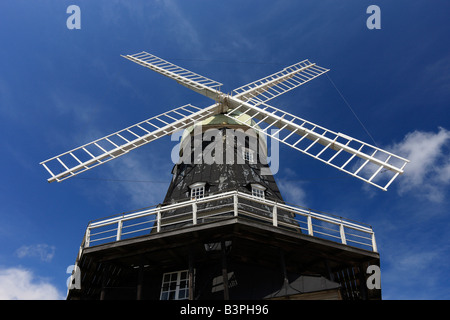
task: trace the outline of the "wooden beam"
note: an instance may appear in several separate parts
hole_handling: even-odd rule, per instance
[[[189,290],[189,295],[188,299],[190,300],[194,300],[194,289],[195,291],[194,282],[194,258],[192,252],[189,255],[189,263],[188,278],[189,284],[188,282]]]
[[[222,257],[222,271],[224,290],[224,300],[229,300],[229,295],[228,278],[227,265],[226,252],[225,241],[223,240],[221,241]]]
[[[138,269],[137,289],[136,294],[136,299],[138,300],[142,300],[143,296],[143,288],[144,270],[144,264],[141,258],[141,262]]]

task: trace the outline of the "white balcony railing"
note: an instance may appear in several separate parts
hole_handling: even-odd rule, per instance
[[[126,213],[100,220],[90,222],[87,228],[81,249],[96,245],[103,244],[153,233],[158,233],[194,225],[202,223],[212,222],[232,217],[238,217],[244,219],[248,219],[290,231],[333,241],[376,252],[377,250],[374,233],[371,227],[339,217],[305,208],[285,204],[266,199],[257,198],[251,195],[235,191],[213,195],[200,199],[188,200],[179,203],[162,206],[149,207],[141,211]]]

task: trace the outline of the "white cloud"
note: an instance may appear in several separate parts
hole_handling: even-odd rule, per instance
[[[52,259],[55,253],[55,248],[56,247],[45,244],[34,244],[36,245],[23,246],[16,250],[16,253],[19,258],[30,257],[36,257],[45,262],[50,262]]]
[[[450,162],[449,158],[450,140],[450,131],[440,127],[437,133],[431,132],[416,131],[407,134],[402,142],[396,144],[390,149],[395,153],[405,157],[411,161],[405,168],[405,173],[398,179],[399,191],[401,195],[410,192],[414,192],[418,195],[423,196],[429,200],[435,202],[439,202],[443,200],[445,193],[445,189],[450,183]]]
[[[0,300],[57,300],[64,299],[63,295],[58,291],[56,287],[44,279],[40,279],[34,275],[31,271],[20,268],[9,268],[7,269],[0,269]]]

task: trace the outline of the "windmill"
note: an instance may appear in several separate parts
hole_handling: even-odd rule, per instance
[[[51,174],[47,182],[63,181],[123,155],[150,142],[182,130],[189,133],[183,143],[196,136],[195,129],[200,124],[207,128],[247,128],[257,137],[269,137],[326,164],[385,191],[396,178],[402,174],[408,160],[339,132],[335,132],[274,107],[267,102],[320,76],[329,70],[307,60],[296,63],[266,77],[233,90],[231,94],[221,92],[222,84],[176,65],[146,52],[122,56],[129,60],[172,79],[184,86],[213,100],[213,104],[203,109],[188,104],[166,112],[49,159],[40,163]],[[210,167],[204,164],[195,171],[192,167],[189,174],[175,165],[173,173],[174,177],[164,202],[173,206],[182,202],[183,196],[191,196],[187,203],[192,216],[188,225],[198,226],[200,220],[210,223],[216,221],[203,212],[224,212],[218,209],[226,204],[229,190],[224,190],[222,180],[211,194],[216,196],[205,202],[205,185],[211,181],[198,181],[198,176]],[[255,174],[231,185],[237,193],[232,195],[233,210],[229,212],[235,219],[242,207],[253,201],[252,199],[238,200],[239,196],[244,197],[246,187],[260,202],[252,208],[257,211],[264,207],[269,214],[259,214],[272,221],[273,226],[284,224],[289,229],[298,223],[285,222],[297,214],[294,208],[282,207],[284,202],[270,172],[265,166],[259,165]],[[204,236],[216,239],[209,242],[197,234],[209,252],[219,251],[223,264],[221,286],[225,299],[229,296],[234,274],[226,271],[225,262],[232,243],[235,251],[235,243],[242,244],[242,248],[254,248],[247,238],[235,237],[214,237],[209,232]],[[163,285],[176,278],[177,288],[176,295],[194,298],[192,256],[204,256],[192,249],[195,245],[191,243],[189,251],[189,269],[184,273],[164,274]],[[157,218],[151,234],[159,233],[162,229],[170,232],[183,227],[181,218],[172,218],[187,210],[179,207],[160,207],[153,212]],[[243,143],[242,148],[243,156],[249,163],[254,151]],[[284,256],[282,257],[284,289],[288,290],[287,269]],[[141,254],[140,263],[127,261],[128,265],[139,266],[141,281],[145,267]],[[110,275],[107,281],[113,281],[114,268],[109,263],[104,272]],[[124,221],[113,220],[118,223],[116,240],[120,239]],[[373,241],[373,253],[361,255],[365,258],[377,259],[378,255]],[[339,231],[343,245],[347,244],[342,221]],[[311,212],[307,219],[307,233],[312,236]],[[296,278],[297,283],[312,283],[317,280],[307,278]],[[275,248],[282,245],[269,241],[272,254],[277,255]],[[188,176],[190,185],[179,188],[179,194],[175,195],[175,185],[187,184]],[[238,261],[246,261],[245,250],[241,249]],[[189,285],[183,294],[179,289],[181,282]],[[90,261],[97,259],[101,250],[91,255]],[[261,155],[259,150],[256,154],[257,159],[265,157],[267,150]],[[91,224],[87,240],[94,227],[99,225]],[[161,217],[166,218],[166,227],[161,224]],[[204,127],[200,132],[201,137],[206,133]],[[269,296],[275,299],[279,291]],[[216,276],[213,284],[221,281]],[[244,193],[239,193],[239,188],[244,188]],[[225,234],[231,235],[229,229]],[[235,148],[235,153],[241,152]]]

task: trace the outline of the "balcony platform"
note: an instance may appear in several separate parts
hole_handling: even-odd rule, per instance
[[[158,299],[162,274],[168,270],[183,270],[192,265],[199,270],[203,270],[214,261],[220,264],[221,258],[221,250],[207,250],[218,244],[228,243],[226,259],[229,266],[234,266],[235,271],[245,265],[249,274],[258,274],[259,270],[278,275],[282,273],[280,261],[285,261],[285,273],[295,275],[320,275],[333,280],[333,275],[347,268],[358,268],[365,271],[368,265],[375,264],[379,265],[379,253],[373,251],[303,233],[295,228],[281,228],[270,223],[262,223],[258,220],[244,215],[218,217],[216,221],[186,225],[180,228],[149,233],[143,235],[82,248],[77,261],[82,276],[81,290],[69,290],[67,299],[98,299],[107,287],[111,292],[126,287],[130,292],[127,297],[135,298],[137,290],[138,269],[143,270],[144,278],[158,280],[146,284],[146,299]],[[250,299],[260,299],[275,291],[273,286],[259,288],[260,296],[256,295],[250,296]],[[365,283],[364,279],[355,274],[351,280],[355,283]],[[233,299],[249,299],[248,295],[244,296],[234,295]],[[240,278],[240,282],[243,286],[245,282]],[[125,291],[121,290],[121,299]],[[267,275],[261,277],[266,280]]]

